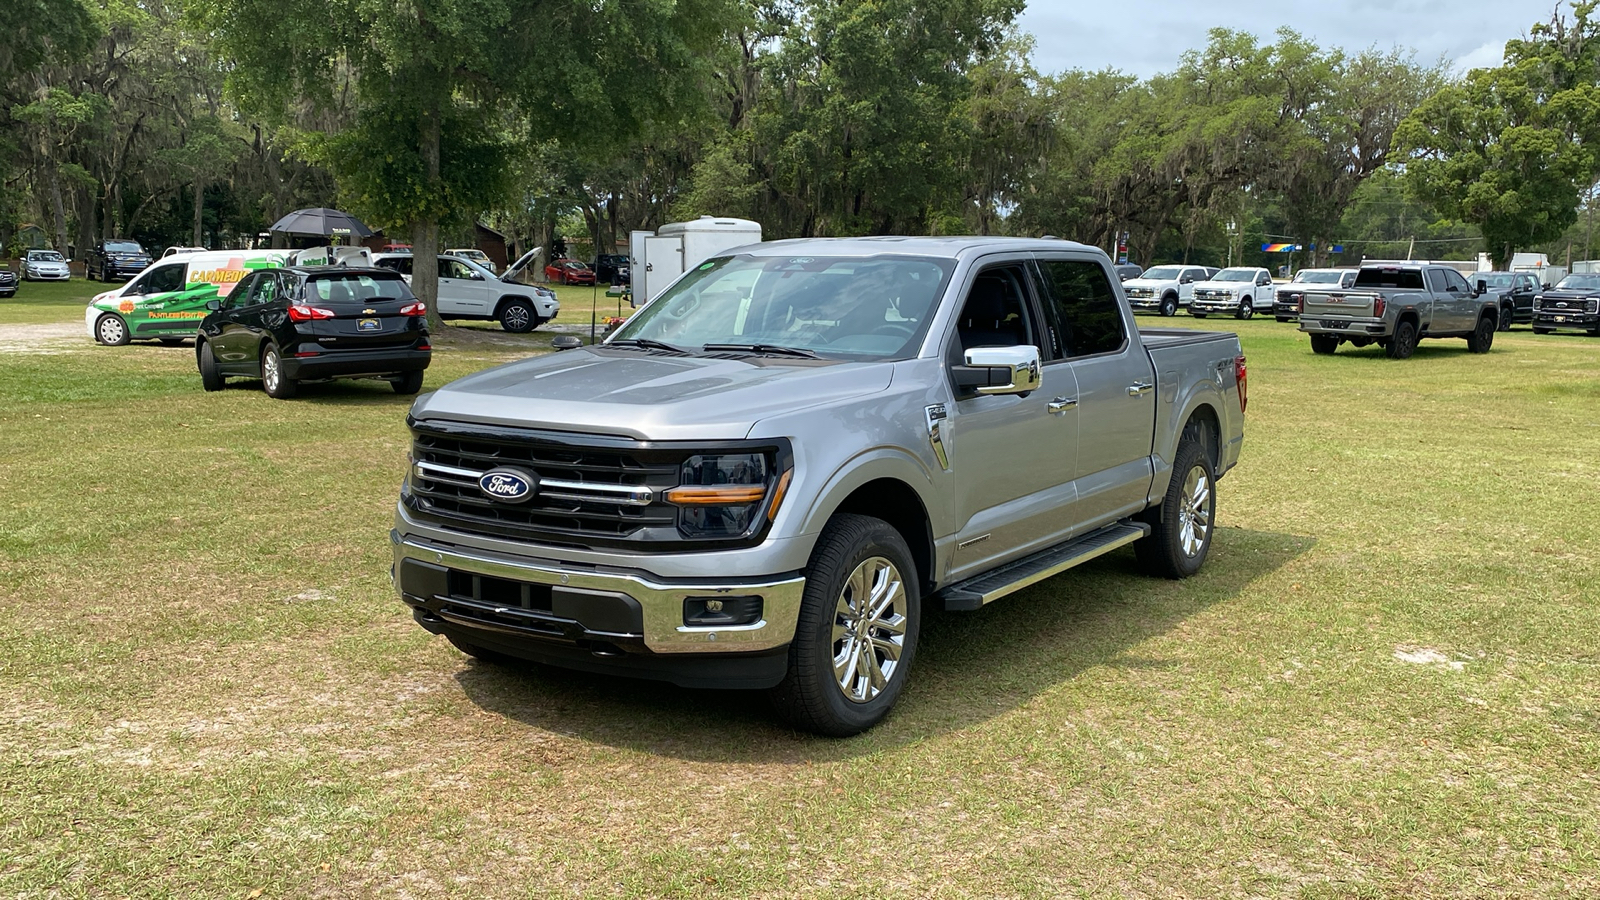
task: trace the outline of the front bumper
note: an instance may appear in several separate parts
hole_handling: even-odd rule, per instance
[[[70,271],[41,271],[28,269],[25,276],[30,280],[45,281],[64,281],[69,280],[71,276]]]
[[[1236,298],[1226,299],[1204,299],[1196,297],[1189,303],[1189,311],[1193,313],[1198,312],[1203,314],[1218,313],[1231,313],[1236,312],[1242,307],[1240,300]]]
[[[1534,327],[1556,329],[1576,329],[1589,330],[1600,329],[1600,313],[1590,313],[1579,311],[1551,311],[1542,309],[1533,313],[1532,322]]]
[[[519,656],[577,668],[665,680],[689,687],[769,687],[780,681],[787,666],[784,650],[793,639],[805,580],[798,575],[727,579],[675,579],[640,571],[567,563],[554,559],[508,554],[432,541],[392,530],[395,587],[419,623],[430,632],[461,635],[465,640]],[[732,626],[686,626],[685,609],[690,600],[760,597],[760,618],[752,624]]]
[[[124,261],[108,260],[105,265],[103,271],[103,276],[129,278],[142,271],[151,264],[147,261],[143,262],[133,261]]]
[[[1291,319],[1298,318],[1299,314],[1298,302],[1278,302],[1274,304],[1273,311],[1274,316],[1280,318],[1287,318]]]
[[[329,351],[314,357],[286,357],[282,360],[284,376],[296,380],[309,380],[386,375],[427,369],[431,359],[431,350],[369,350]]]

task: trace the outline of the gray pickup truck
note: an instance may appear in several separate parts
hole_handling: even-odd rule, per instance
[[[534,358],[476,373],[417,400],[408,419],[414,444],[392,535],[396,588],[420,625],[480,659],[523,658],[583,670],[669,680],[682,686],[766,689],[796,726],[830,735],[855,734],[881,720],[900,694],[917,648],[920,613],[929,604],[968,611],[1129,543],[1145,571],[1172,578],[1197,572],[1214,538],[1217,479],[1235,465],[1242,446],[1247,374],[1238,338],[1230,333],[1137,329],[1105,252],[1067,241],[981,238],[878,238],[781,241],[743,247],[695,266],[602,344]]]
[[[1390,359],[1409,359],[1421,338],[1465,338],[1470,352],[1488,353],[1497,329],[1499,306],[1495,298],[1481,294],[1453,267],[1428,263],[1390,264],[1361,266],[1352,286],[1306,286],[1299,304],[1299,329],[1309,334],[1314,354],[1334,354],[1341,343],[1348,342],[1358,348],[1376,344],[1384,348]]]

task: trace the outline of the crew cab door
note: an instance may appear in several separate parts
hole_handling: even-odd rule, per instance
[[[440,258],[438,262],[439,285],[438,294],[438,305],[441,316],[489,316],[492,312],[493,304],[488,283],[468,267],[455,260]]]
[[[1153,475],[1151,455],[1157,399],[1156,378],[1150,359],[1134,332],[1131,317],[1117,301],[1107,272],[1096,259],[1039,255],[1036,269],[1054,353],[1073,373],[1078,392],[1078,451],[1074,478],[1076,505],[1070,514],[1079,533],[1143,510]]]
[[[1252,310],[1264,310],[1270,312],[1275,301],[1275,285],[1268,273],[1262,272],[1257,275],[1255,291],[1252,295]]]
[[[1470,332],[1475,328],[1483,303],[1482,298],[1477,297],[1463,275],[1452,269],[1435,269],[1443,280],[1445,304],[1449,311],[1449,324],[1448,331],[1456,333]],[[1441,333],[1447,330],[1437,324],[1432,328],[1433,333]],[[1437,320],[1439,305],[1437,299],[1440,295],[1436,293],[1435,315]]]
[[[1193,298],[1195,283],[1208,280],[1209,274],[1202,268],[1188,268],[1181,271],[1180,278],[1179,295],[1180,305],[1187,306]]]
[[[212,329],[206,335],[221,371],[231,374],[258,374],[258,333],[260,326],[260,315],[265,303],[277,294],[278,282],[276,272],[260,271],[244,277],[222,301],[223,309],[214,317]]]
[[[1076,464],[1078,391],[1070,364],[1042,365],[1041,387],[1025,396],[963,394],[951,379],[956,399],[943,411],[947,417],[939,423],[955,484],[952,509],[959,524],[951,578],[1002,558],[1014,558],[1066,538],[1074,523],[1072,475]],[[960,312],[946,343],[947,368],[963,364],[965,351],[980,347],[1033,346],[1044,360],[1050,359],[1026,256],[984,265],[968,278]]]

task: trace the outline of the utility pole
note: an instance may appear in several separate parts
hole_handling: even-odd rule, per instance
[[[1414,234],[1410,239],[1410,242],[1408,246],[1407,259],[1409,261],[1413,259],[1415,240]]]

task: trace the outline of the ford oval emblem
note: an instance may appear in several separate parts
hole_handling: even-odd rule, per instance
[[[538,486],[537,476],[519,470],[507,468],[496,468],[482,474],[478,480],[480,490],[490,499],[507,503],[519,503],[527,501],[536,493]]]

